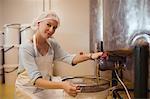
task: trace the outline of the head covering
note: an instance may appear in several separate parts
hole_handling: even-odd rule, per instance
[[[60,25],[60,21],[58,16],[57,15],[54,11],[47,11],[43,12],[33,21],[32,26],[34,29],[37,29],[37,26],[38,22],[44,21],[50,19],[54,20],[58,22],[58,27]]]

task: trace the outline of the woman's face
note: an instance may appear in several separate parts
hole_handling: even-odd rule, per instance
[[[58,22],[54,20],[50,19],[47,20],[43,21],[42,21],[38,23],[38,28],[39,32],[42,36],[42,37],[47,39],[52,36],[57,28],[58,24]]]

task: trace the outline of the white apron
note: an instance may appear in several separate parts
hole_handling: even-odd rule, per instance
[[[30,83],[30,80],[28,76],[26,71],[18,75],[16,82],[16,99],[63,99],[63,90],[61,89],[44,89],[38,88],[34,86]],[[40,55],[37,50],[36,45],[35,34],[33,37],[33,42],[36,55],[37,57],[37,54],[40,56],[35,58],[35,60],[39,70],[41,73],[43,78],[49,80],[53,73],[53,66],[52,64],[54,55],[54,51],[52,51],[51,55],[48,55],[48,53],[44,56]],[[50,44],[51,48],[53,47]]]

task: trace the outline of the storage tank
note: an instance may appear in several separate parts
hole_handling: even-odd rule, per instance
[[[122,50],[128,51],[132,49],[135,45],[144,42],[148,42],[150,45],[150,0],[91,0],[91,4],[93,4],[90,8],[90,51],[93,52],[97,51],[102,51],[103,48],[104,50],[105,51],[112,51],[116,52]],[[126,68],[123,74],[123,77],[134,83],[134,74],[135,68],[133,60],[133,57],[127,58]],[[102,48],[102,43],[99,42],[103,41],[103,46]],[[150,77],[150,72],[149,74],[148,72],[148,77]],[[150,83],[148,83],[149,85],[149,89],[150,87]],[[150,82],[150,78],[148,79]]]
[[[150,6],[149,8],[150,1],[148,0],[109,0],[104,0],[103,3],[103,25],[104,32],[103,30],[104,36],[104,41],[105,47],[104,45],[105,50],[116,50],[124,48],[130,48],[130,47],[135,41],[135,39],[142,38],[149,40],[150,38]],[[138,36],[140,37],[135,37]]]
[[[103,0],[103,33],[104,49],[107,50],[112,50],[129,49],[133,47],[136,43],[145,41],[149,43],[150,43],[150,6],[149,8],[150,1],[148,0],[107,0]],[[128,72],[125,72],[125,77],[132,81],[134,81],[134,68],[131,62],[130,61],[127,65]]]

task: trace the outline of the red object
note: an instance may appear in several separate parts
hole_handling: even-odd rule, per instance
[[[80,52],[80,55],[83,55],[83,52]]]

